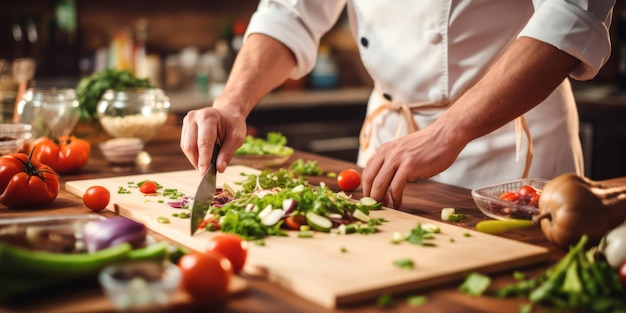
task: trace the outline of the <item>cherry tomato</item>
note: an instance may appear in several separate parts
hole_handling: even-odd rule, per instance
[[[242,269],[246,262],[248,250],[248,242],[238,235],[232,234],[220,234],[210,238],[205,250],[220,253],[224,256],[231,262],[234,272],[237,273]]]
[[[232,275],[232,266],[228,259],[219,253],[207,251],[209,252],[190,252],[181,257],[178,262],[178,266],[181,272],[181,277],[180,288],[188,294],[196,301],[204,301],[221,296],[226,292]]]
[[[518,192],[519,194],[524,195],[533,195],[537,193],[537,190],[533,187],[529,185],[525,185],[521,186]]]
[[[298,214],[294,214],[296,215],[291,215],[286,217],[285,220],[285,224],[288,229],[293,230],[300,230],[301,225],[307,225],[306,218],[305,216]]]
[[[110,193],[105,187],[99,186],[92,186],[87,189],[83,195],[82,199],[86,207],[94,211],[98,211],[104,209],[108,204],[110,200]]]
[[[352,191],[356,189],[360,186],[361,181],[361,177],[359,172],[353,169],[346,169],[342,171],[337,177],[337,181],[340,188],[344,191]]]
[[[512,202],[517,202],[519,199],[520,198],[520,194],[516,192],[505,192],[500,195],[500,199],[505,201]]]
[[[147,194],[155,193],[157,190],[157,186],[155,182],[151,181],[144,181],[140,186],[140,192]]]
[[[624,260],[620,266],[618,270],[619,277],[621,282],[624,287],[626,287],[626,260]]]

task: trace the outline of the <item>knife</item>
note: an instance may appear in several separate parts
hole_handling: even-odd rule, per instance
[[[190,226],[191,236],[193,236],[204,219],[209,208],[212,204],[212,201],[216,191],[216,161],[220,146],[216,142],[209,167],[198,186],[194,199],[191,216],[191,228]]]

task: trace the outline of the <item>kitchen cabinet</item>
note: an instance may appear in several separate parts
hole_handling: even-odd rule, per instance
[[[600,180],[626,176],[626,94],[618,92],[598,98],[577,95],[577,102],[581,126],[581,138],[586,160],[586,176],[596,180]]]

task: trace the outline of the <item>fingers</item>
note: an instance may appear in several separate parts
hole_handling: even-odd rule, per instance
[[[197,126],[193,120],[193,117],[188,113],[184,118],[182,127],[180,145],[182,151],[194,168],[198,169],[198,160],[197,137]]]

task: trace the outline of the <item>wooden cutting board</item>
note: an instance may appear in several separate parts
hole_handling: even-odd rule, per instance
[[[445,283],[461,282],[467,273],[474,271],[488,274],[546,261],[548,249],[475,231],[391,209],[370,212],[373,217],[385,218],[388,222],[381,224],[379,233],[367,235],[353,234],[347,235],[315,234],[314,238],[299,238],[291,231],[288,237],[271,237],[266,239],[263,247],[251,243],[245,272],[264,273],[269,280],[301,296],[328,308],[376,297],[386,293],[414,290]],[[147,179],[154,180],[166,188],[175,188],[186,194],[193,195],[201,178],[196,171],[184,171],[66,182],[65,189],[80,197],[89,186],[102,185],[112,192],[110,205],[106,208],[121,215],[146,224],[149,228],[191,249],[203,250],[208,239],[217,233],[203,231],[190,236],[190,220],[172,217],[172,213],[178,210],[158,201],[162,196],[145,196],[136,189],[132,189],[130,194],[117,194],[118,188]],[[405,242],[398,244],[391,244],[393,232],[408,233],[419,224],[431,223],[440,227],[441,231],[432,242],[437,245],[433,247],[424,247]],[[217,176],[217,185],[242,180],[241,172],[258,174],[258,170],[242,166],[231,166],[224,173]],[[415,269],[402,269],[394,265],[394,260],[409,258],[415,262]],[[160,216],[168,217],[171,223],[162,225],[155,220]]]

